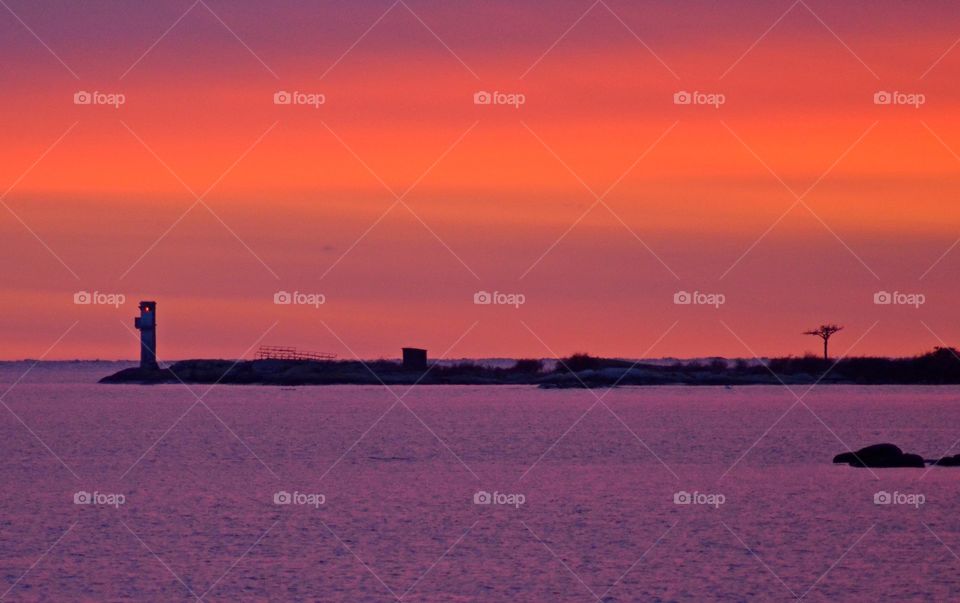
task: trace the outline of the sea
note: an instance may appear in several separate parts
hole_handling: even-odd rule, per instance
[[[960,598],[960,468],[864,469],[832,464],[834,454],[885,441],[930,459],[960,452],[960,388],[953,386],[860,386],[626,387],[609,390],[544,390],[529,386],[348,386],[278,387],[214,385],[100,385],[96,380],[127,365],[107,362],[0,363],[0,600],[7,601],[754,601],[942,601]]]

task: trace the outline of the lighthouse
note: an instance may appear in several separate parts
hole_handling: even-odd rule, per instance
[[[135,328],[141,332],[140,369],[149,369],[154,370],[158,369],[158,364],[156,358],[156,301],[141,301],[139,304],[140,316],[135,318]]]

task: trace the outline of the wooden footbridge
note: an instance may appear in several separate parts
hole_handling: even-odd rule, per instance
[[[289,360],[324,361],[336,359],[337,354],[297,350],[297,348],[285,346],[269,346],[263,345],[257,350],[255,358],[258,360]]]

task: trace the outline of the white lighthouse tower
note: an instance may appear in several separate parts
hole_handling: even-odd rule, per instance
[[[156,358],[156,301],[141,301],[139,304],[140,316],[135,318],[135,327],[141,332],[140,368],[154,370],[158,369],[158,364]]]

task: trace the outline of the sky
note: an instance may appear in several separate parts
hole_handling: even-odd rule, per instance
[[[960,18],[951,2],[702,1],[443,2],[418,0],[337,2],[188,0],[159,3],[4,0],[0,10],[0,241],[0,359],[126,359],[138,355],[133,319],[139,299],[157,300],[159,357],[250,357],[261,343],[367,358],[397,357],[402,346],[427,347],[432,357],[549,357],[579,352],[626,357],[767,356],[819,352],[819,341],[801,333],[827,321],[847,327],[831,341],[835,355],[910,355],[959,342],[960,254],[960,86]],[[322,304],[274,303],[286,291],[296,301],[323,300]],[[294,104],[275,103],[280,92],[299,93]],[[498,93],[491,104],[475,103],[477,92]],[[484,291],[497,303],[474,303]]]

